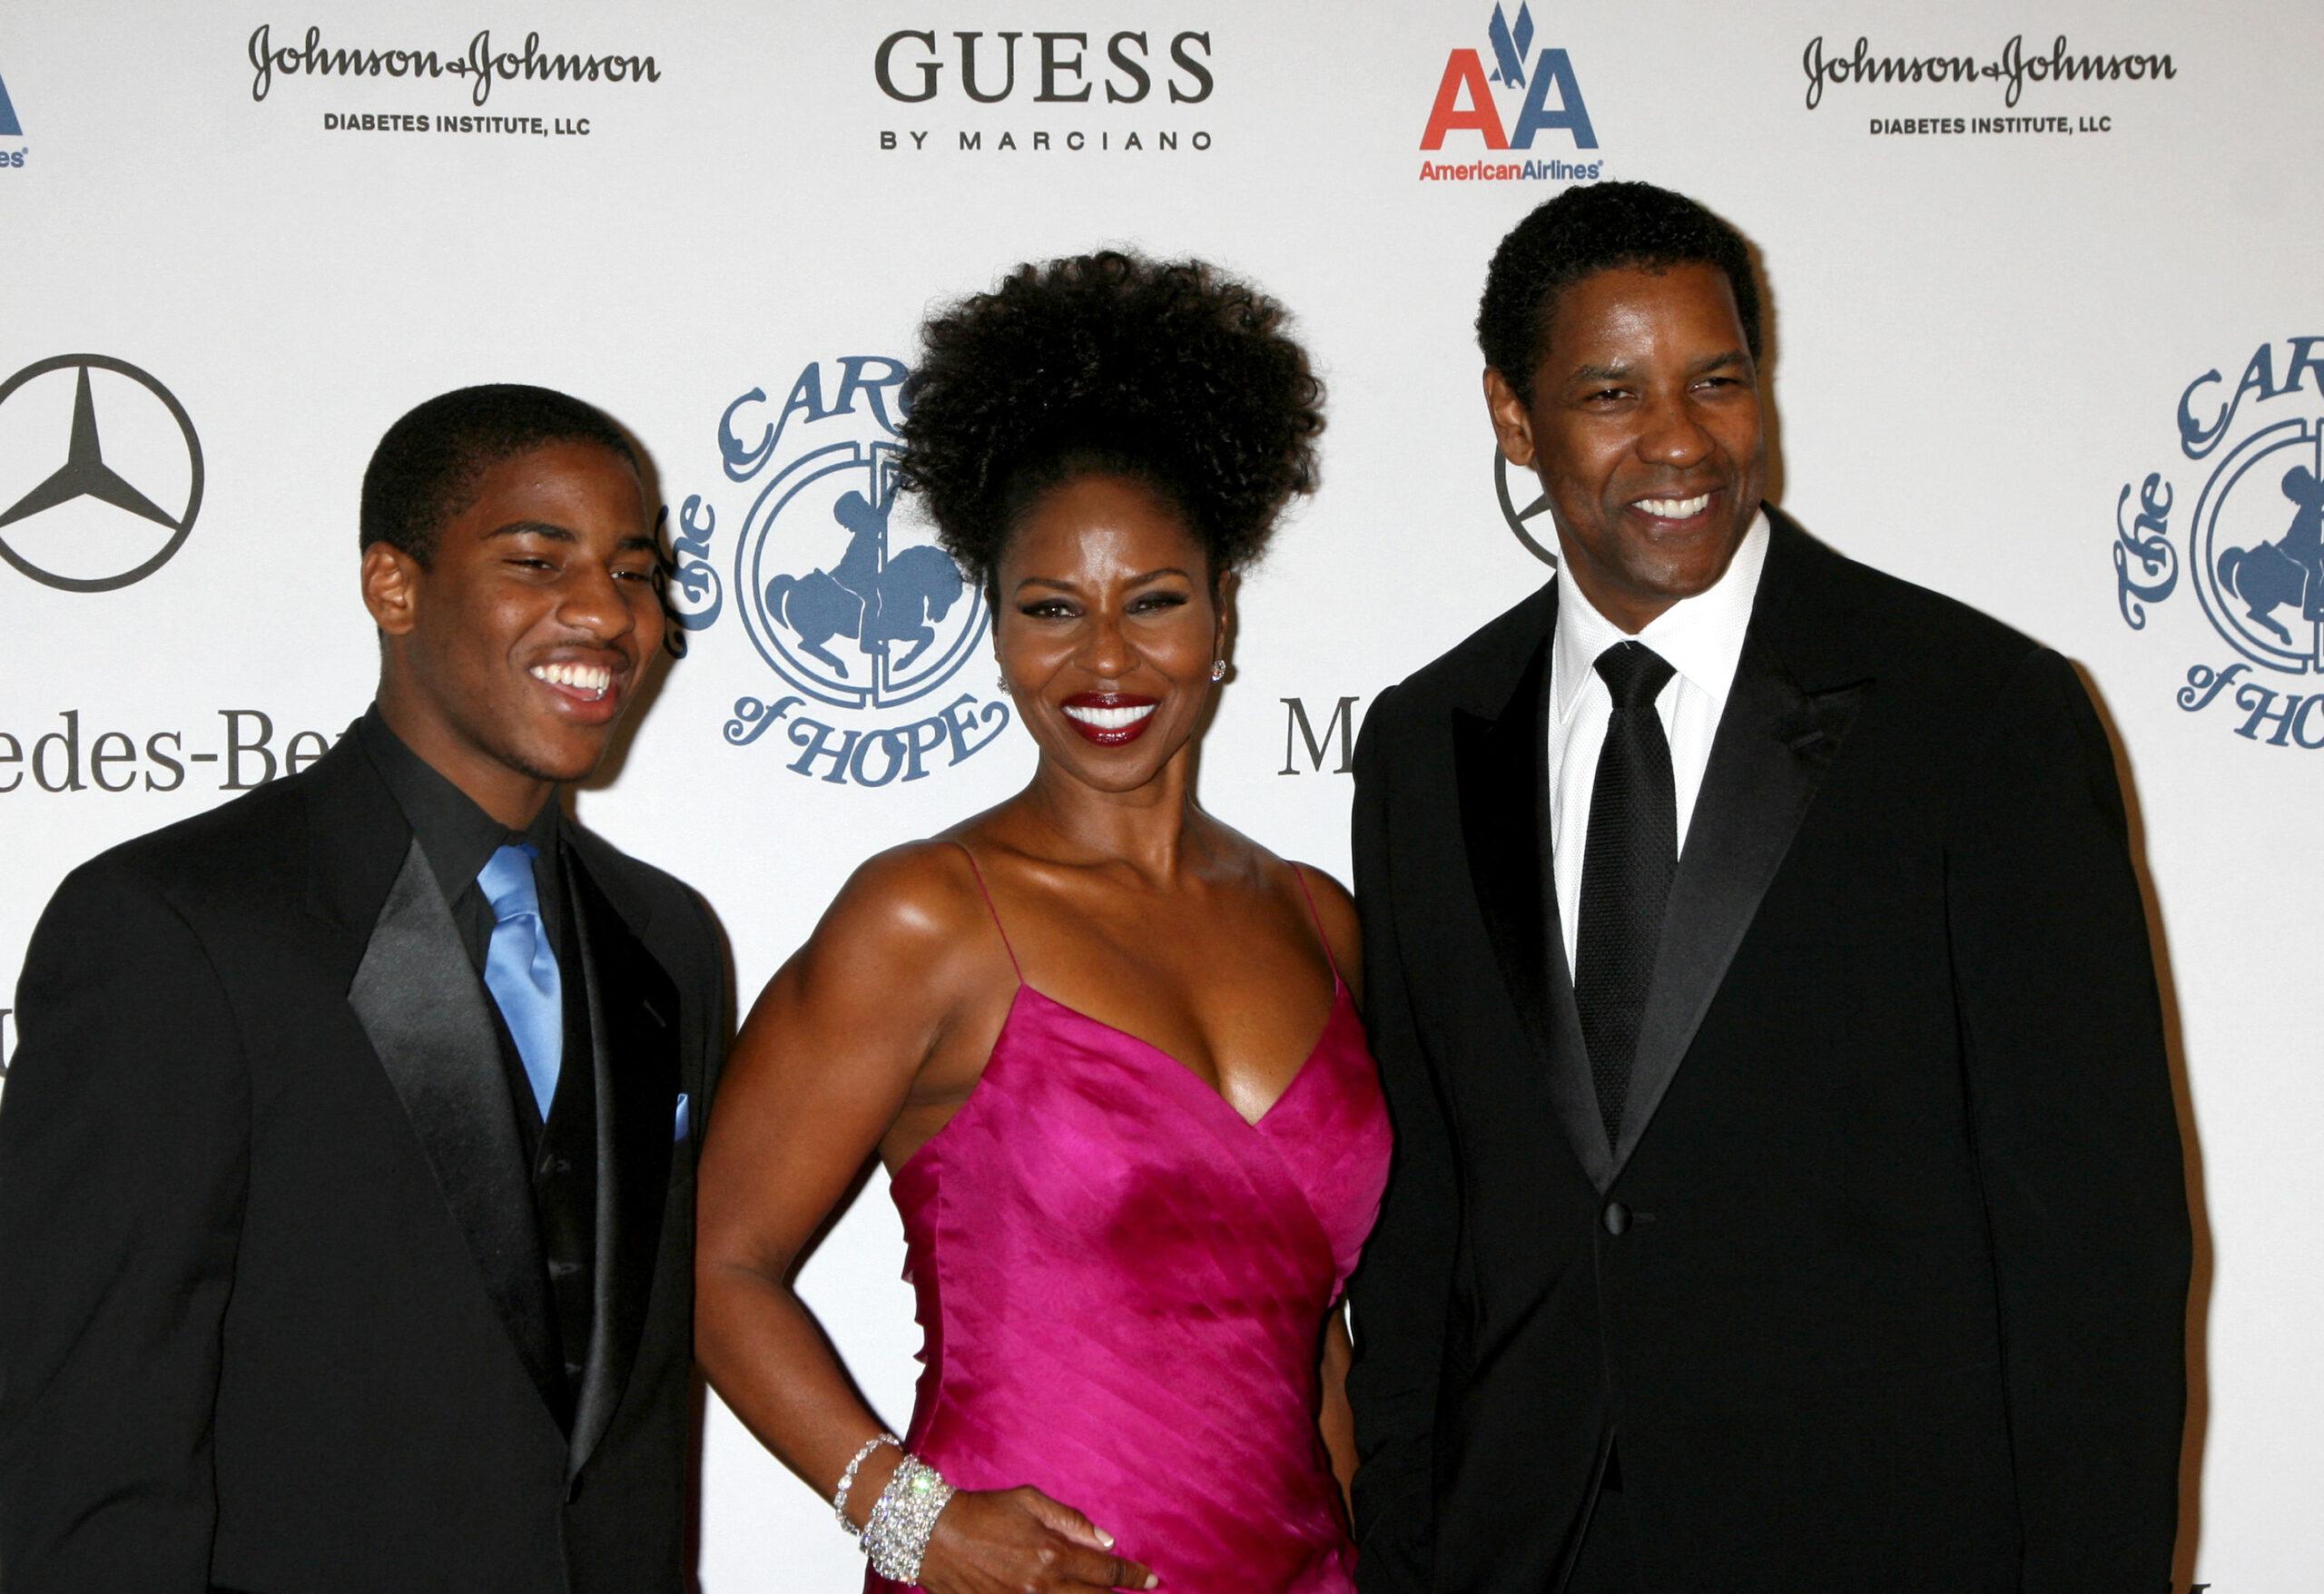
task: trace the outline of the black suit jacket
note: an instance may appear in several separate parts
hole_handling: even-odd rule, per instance
[[[694,1165],[724,1037],[723,958],[705,911],[684,886],[570,826],[565,861],[586,1007],[597,1114],[594,1319],[567,1433],[558,1422],[549,1287],[493,1009],[399,808],[352,736],[304,772],[103,854],[66,879],[36,928],[19,987],[20,1042],[0,1111],[0,1580],[11,1594],[316,1590],[636,1591],[680,1588],[690,1444]]]
[[[1366,940],[1368,1017],[1399,1143],[1382,1216],[1354,1287],[1359,1580],[1366,1594],[1560,1589],[1615,1441],[1643,1594],[1871,1591],[1880,1594],[2164,1594],[2173,1539],[2190,1231],[2152,966],[2108,742],[2068,664],[1980,614],[1841,558],[1772,512],[1773,536],[1744,650],[1673,885],[1620,1144],[1610,1147],[1598,1117],[1557,920],[1547,841],[1544,714],[1554,582],[1375,703],[1358,747],[1354,864]]]

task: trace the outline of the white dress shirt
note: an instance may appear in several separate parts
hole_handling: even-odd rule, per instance
[[[1755,517],[1719,581],[1703,593],[1674,604],[1632,638],[1599,613],[1573,582],[1561,574],[1551,652],[1547,753],[1553,871],[1567,969],[1574,969],[1585,850],[1595,774],[1612,707],[1610,694],[1594,664],[1605,649],[1628,639],[1646,644],[1673,667],[1674,674],[1655,700],[1671,753],[1679,850],[1682,857],[1692,812],[1740,656],[1768,546],[1768,524],[1763,510]]]

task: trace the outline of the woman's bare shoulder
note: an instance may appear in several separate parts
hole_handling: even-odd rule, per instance
[[[1298,871],[1318,910],[1328,921],[1335,916],[1342,918],[1353,928],[1356,920],[1356,911],[1352,895],[1333,874],[1316,865],[1300,861],[1286,861],[1289,867]]]
[[[877,950],[897,958],[920,959],[958,943],[963,931],[986,916],[982,899],[967,853],[953,841],[939,838],[904,843],[872,855],[856,867],[832,900],[809,945],[837,941],[857,951]]]
[[[1352,895],[1332,874],[1315,865],[1294,861],[1289,863],[1305,884],[1334,959],[1345,983],[1361,998],[1362,945],[1360,920]]]

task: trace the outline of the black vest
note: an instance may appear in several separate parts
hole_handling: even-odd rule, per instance
[[[593,1046],[585,972],[575,927],[579,908],[569,888],[565,893],[558,956],[565,1013],[563,1059],[545,1124],[514,1043],[501,1025],[501,1049],[522,1142],[532,1169],[531,1187],[563,1376],[556,1417],[568,1433],[588,1358],[594,1314],[597,1145],[597,1110]],[[568,854],[565,870],[575,867]]]

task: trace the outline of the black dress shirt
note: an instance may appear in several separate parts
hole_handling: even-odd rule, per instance
[[[415,753],[390,730],[375,704],[356,724],[357,738],[409,821],[440,888],[473,966],[482,974],[495,920],[477,877],[500,845],[529,841],[537,851],[533,869],[546,932],[551,944],[561,946],[563,894],[558,845],[561,812],[554,792],[526,829],[513,831],[490,816],[454,783]]]
[[[357,723],[354,733],[407,819],[440,888],[471,964],[482,979],[496,919],[477,876],[500,845],[529,841],[536,849],[533,869],[545,931],[570,969],[564,932],[566,908],[560,844],[561,810],[554,793],[522,831],[505,827],[412,750],[389,727],[375,703]],[[489,1004],[495,1018],[515,1116],[528,1165],[539,1158],[545,1119],[517,1050],[496,1003]],[[567,984],[568,1026],[573,1022],[577,987]]]

